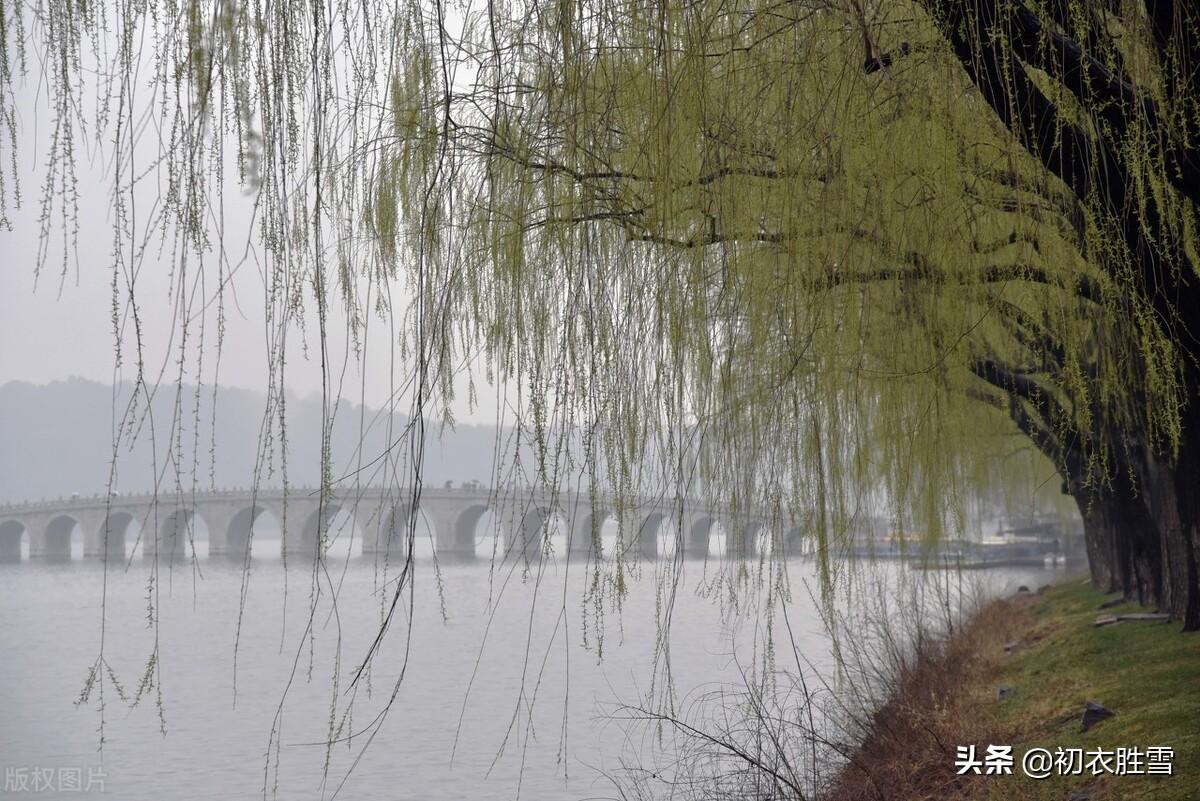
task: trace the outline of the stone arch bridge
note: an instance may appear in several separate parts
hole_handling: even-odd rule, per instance
[[[190,558],[197,516],[205,522],[209,536],[209,556],[246,557],[255,522],[270,511],[286,533],[280,545],[288,554],[314,555],[326,540],[335,517],[344,510],[352,515],[360,531],[363,554],[403,555],[412,508],[412,490],[365,488],[322,501],[313,488],[263,489],[77,498],[0,506],[0,561],[20,560],[23,539],[28,538],[30,558],[70,559],[73,531],[82,529],[84,558],[124,557],[133,537],[139,535],[144,558]],[[617,547],[644,557],[658,556],[660,531],[674,533],[676,545],[690,557],[706,557],[717,522],[725,533],[725,553],[731,557],[750,557],[765,547],[779,547],[798,553],[801,528],[792,522],[783,533],[771,533],[765,516],[722,509],[684,498],[626,498],[621,508],[587,493],[554,493],[537,489],[493,490],[474,484],[421,489],[417,511],[429,522],[438,556],[474,557],[478,522],[490,511],[498,525],[505,553],[536,559],[548,545],[549,520],[557,518],[565,522],[568,556],[594,555],[600,542],[600,526],[619,515]],[[137,521],[142,534],[131,535],[132,522]]]

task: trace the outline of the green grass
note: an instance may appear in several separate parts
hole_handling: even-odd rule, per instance
[[[1066,800],[1074,791],[1091,786],[1090,798],[1111,801],[1200,801],[1200,634],[1181,634],[1178,625],[1153,622],[1124,622],[1096,629],[1093,624],[1098,614],[1145,611],[1130,603],[1102,612],[1097,608],[1107,597],[1084,583],[1072,582],[1053,588],[1032,602],[1029,611],[1032,621],[1020,647],[1011,655],[1002,656],[987,680],[1016,688],[1012,698],[989,703],[1001,728],[1011,733],[1017,759],[1030,747],[1101,748],[1165,746],[1174,748],[1173,776],[1052,777],[1044,780],[1029,779],[1017,768],[1012,775],[980,781],[981,799]],[[1116,713],[1084,734],[1079,720],[1087,699],[1098,700]],[[995,687],[984,688],[995,698]]]

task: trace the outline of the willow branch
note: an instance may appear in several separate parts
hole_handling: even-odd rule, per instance
[[[1027,63],[1044,71],[1061,82],[1081,104],[1105,121],[1117,140],[1125,139],[1139,122],[1156,135],[1148,137],[1147,143],[1164,161],[1166,176],[1172,185],[1195,203],[1200,203],[1200,163],[1194,150],[1176,143],[1176,139],[1167,135],[1157,105],[1148,96],[1080,47],[1074,40],[1055,30],[1047,28],[1038,16],[1022,3],[1014,1],[1012,18],[1016,24],[1008,33],[1015,53]]]

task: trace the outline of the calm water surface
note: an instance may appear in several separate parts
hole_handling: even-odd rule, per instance
[[[79,771],[83,786],[93,779],[94,797],[129,800],[254,799],[275,793],[282,799],[328,798],[344,779],[339,797],[354,799],[566,799],[614,796],[605,776],[647,747],[606,717],[618,702],[638,702],[651,687],[658,604],[653,563],[642,566],[619,612],[605,605],[599,624],[585,594],[590,577],[577,563],[550,565],[539,579],[485,563],[442,565],[440,594],[431,561],[418,562],[413,623],[408,625],[403,603],[343,730],[363,732],[383,707],[404,664],[405,640],[411,642],[405,676],[388,715],[368,749],[363,736],[326,751],[332,706],[346,708],[348,679],[375,636],[389,594],[372,560],[333,561],[321,584],[314,615],[311,570],[269,559],[256,561],[246,582],[240,566],[200,560],[201,577],[188,565],[162,567],[153,586],[149,568],[136,559],[127,571],[80,560],[58,565],[25,562],[0,566],[0,765],[12,797],[57,797],[52,792],[12,794],[17,770],[32,783],[33,771]],[[673,677],[681,695],[739,682],[739,666],[754,660],[756,620],[724,614],[718,603],[696,591],[714,576],[715,565],[687,561],[676,599],[670,636]],[[800,646],[818,667],[827,666],[827,641],[803,583],[813,576],[809,562],[788,563],[793,599],[787,611]],[[112,680],[119,682],[127,698],[135,694],[157,642],[159,687],[134,704],[121,700]],[[996,591],[1049,581],[1047,574],[1010,571],[987,576]],[[85,704],[76,703],[100,654],[106,679]],[[156,591],[160,626],[147,626],[148,596]],[[604,659],[597,659],[597,624],[603,633]],[[280,747],[270,746],[273,726]]]

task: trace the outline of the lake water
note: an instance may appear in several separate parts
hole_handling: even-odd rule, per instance
[[[162,567],[152,584],[150,568],[136,559],[128,569],[89,562],[0,564],[0,769],[11,797],[84,796],[154,801],[201,799],[328,798],[373,799],[563,799],[613,797],[606,775],[646,756],[646,740],[632,739],[609,716],[617,703],[644,701],[656,677],[653,659],[663,601],[653,562],[641,565],[619,610],[604,603],[599,619],[587,592],[592,577],[580,563],[550,563],[539,575],[483,563],[441,565],[440,581],[428,559],[417,562],[411,627],[405,598],[374,662],[370,680],[361,682],[345,732],[377,732],[368,747],[365,733],[326,751],[332,709],[345,710],[349,678],[373,640],[391,593],[376,563],[360,557],[331,561],[314,603],[312,569],[271,559],[256,560],[247,577],[239,565],[210,561]],[[758,615],[731,615],[702,591],[717,574],[716,562],[685,561],[670,618],[670,670],[680,697],[740,681],[740,668],[752,664],[764,643]],[[827,669],[829,645],[805,585],[813,582],[812,563],[797,559],[787,564],[792,600],[784,607],[798,645],[818,670]],[[1045,572],[990,572],[986,580],[996,592],[1053,580]],[[157,685],[135,705],[119,697],[114,679],[131,699],[157,646]],[[104,672],[86,703],[77,704],[92,665]],[[372,728],[402,669],[406,673],[384,722]],[[156,593],[159,626],[148,626],[148,598]],[[66,792],[60,783],[77,780],[93,793]],[[598,631],[603,633],[603,659],[596,652]]]

